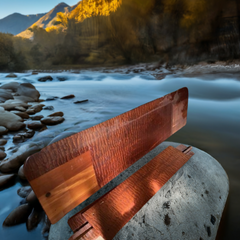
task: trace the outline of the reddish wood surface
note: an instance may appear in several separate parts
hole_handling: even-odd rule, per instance
[[[100,235],[106,240],[111,240],[117,233],[155,194],[191,157],[191,156],[173,147],[170,146],[122,183],[98,200],[94,202],[91,206],[84,209],[69,219],[69,224],[73,231],[79,230],[74,234],[75,238],[81,235],[83,231],[81,227],[84,224],[88,223],[93,228],[90,232],[94,231],[94,236]],[[79,239],[85,239],[84,237]]]
[[[60,167],[74,177],[77,172],[72,172],[72,160],[80,157],[84,163],[85,154],[88,152],[86,161],[91,160],[98,184],[96,188],[91,183],[85,182],[86,189],[89,187],[96,190],[103,186],[143,156],[186,124],[188,101],[188,91],[186,87],[177,91],[155,100],[109,120],[64,139],[44,148],[43,150],[29,158],[26,162],[24,168],[24,172],[34,191],[39,198],[40,202],[52,223],[55,223],[69,211],[75,207],[88,197],[92,195],[93,191],[87,191],[83,193],[84,197],[79,197],[80,200],[72,202],[72,191],[68,192],[75,185],[72,181],[72,186],[68,185],[68,189],[64,187],[64,201],[56,195],[51,193],[51,197],[46,199],[40,197],[49,192],[48,186],[41,183],[46,176],[55,175],[51,180],[51,185],[55,186],[54,189],[60,190],[62,182],[59,182],[60,177],[55,177],[63,171],[55,170]],[[54,210],[54,214],[50,208],[49,203],[52,198],[51,207],[54,204],[59,208]],[[81,193],[81,187],[78,191]]]

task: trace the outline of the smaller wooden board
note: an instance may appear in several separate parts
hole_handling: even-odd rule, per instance
[[[124,225],[147,203],[177,171],[190,159],[193,154],[189,149],[185,154],[183,153],[186,148],[181,145],[177,149],[171,146],[170,146],[154,158],[126,180],[101,198],[69,219],[68,223],[72,230],[77,232],[69,239],[86,239],[91,240],[100,237],[106,240],[111,240]]]

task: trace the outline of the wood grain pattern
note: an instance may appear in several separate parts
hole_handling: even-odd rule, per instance
[[[41,187],[45,178],[54,186],[55,192],[60,190],[63,185],[59,181],[59,177],[49,179],[55,168],[62,167],[67,173],[71,166],[70,162],[79,157],[85,158],[85,153],[88,152],[91,160],[99,187],[103,186],[122,172],[143,156],[186,124],[188,101],[188,91],[186,87],[155,100],[109,120],[64,139],[44,148],[44,149],[28,158],[24,166],[24,172],[34,191],[39,198],[40,202],[52,223],[58,221],[64,214],[80,204],[80,200],[72,202],[72,194],[64,193],[64,201],[60,198],[55,197],[53,202],[59,208],[52,210],[48,203],[50,198],[46,199],[40,197],[49,190]],[[90,197],[93,192],[89,191],[84,193],[84,197],[79,199]],[[86,188],[92,187],[92,183],[85,181]],[[81,189],[79,187],[78,193],[76,196],[81,196]],[[63,190],[70,190],[70,185]],[[66,203],[71,201],[71,204]]]
[[[76,220],[81,218],[84,222],[86,221],[94,228],[90,231],[94,231],[94,236],[101,236],[106,240],[111,240],[117,233],[148,201],[191,157],[191,156],[183,153],[179,150],[170,146],[145,165],[139,170],[118,186],[88,207],[84,209],[69,219],[69,224],[72,230],[76,230],[76,225],[73,224]],[[74,236],[80,236],[78,232],[83,230],[80,228]],[[84,237],[79,239],[85,239]]]

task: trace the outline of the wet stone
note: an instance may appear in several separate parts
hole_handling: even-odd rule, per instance
[[[72,95],[68,95],[61,98],[62,99],[70,99],[75,97],[75,95],[71,94]]]
[[[20,197],[25,198],[29,195],[32,190],[33,189],[29,186],[24,186],[26,187],[22,187],[17,190],[17,193]]]
[[[51,81],[54,79],[50,76],[44,76],[46,77],[42,77],[37,80],[41,82]]]
[[[7,156],[5,152],[1,150],[0,151],[0,160],[2,160]]]
[[[27,125],[28,128],[33,129],[40,129],[45,126],[39,121],[35,121],[33,122],[32,122],[28,124]]]
[[[54,96],[56,97],[49,97],[44,101],[52,101],[58,99],[58,97]]]
[[[56,116],[63,117],[64,113],[62,112],[56,112],[47,116],[50,117],[55,117]]]
[[[11,111],[11,112],[20,117],[23,119],[28,119],[29,117],[29,115],[25,112],[15,111]]]
[[[85,100],[77,101],[74,102],[74,104],[85,103],[83,102],[88,102],[88,99]]]
[[[40,120],[45,117],[42,115],[35,115],[37,116],[32,116],[31,119],[34,120]]]
[[[61,123],[65,120],[63,117],[45,117],[47,118],[43,118],[41,121],[43,124],[48,125],[55,125]]]
[[[0,139],[0,146],[4,146],[7,142],[8,141],[4,139]]]
[[[8,131],[8,129],[2,126],[0,126],[0,136],[6,134]]]

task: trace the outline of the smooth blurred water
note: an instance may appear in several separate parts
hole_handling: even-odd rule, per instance
[[[43,102],[47,107],[49,105],[54,106],[54,111],[44,110],[40,113],[45,116],[55,111],[64,111],[66,121],[60,125],[50,127],[51,130],[60,132],[69,129],[76,129],[80,131],[111,118],[147,102],[163,96],[182,87],[188,87],[190,93],[187,125],[168,140],[192,145],[207,152],[218,160],[222,165],[228,174],[230,182],[230,193],[227,214],[227,220],[224,226],[221,239],[238,239],[240,235],[240,230],[239,226],[240,220],[240,130],[240,83],[238,74],[225,74],[203,75],[196,77],[185,77],[178,75],[170,75],[163,80],[156,80],[151,75],[145,74],[133,74],[105,73],[84,71],[79,74],[75,74],[69,72],[33,75],[27,74],[17,74],[19,78],[10,80],[4,77],[7,74],[0,74],[0,83],[4,84],[10,81],[29,82],[33,84],[41,93],[41,100],[51,96],[56,96],[61,97],[70,94],[77,96],[73,99],[65,100],[58,99],[53,101]],[[19,188],[20,183],[16,183],[13,187],[0,192],[0,223],[2,223],[11,210],[17,206],[20,201],[15,191]],[[31,232],[27,232],[25,224],[23,224],[18,226],[10,228],[0,228],[0,233],[1,239],[42,239],[40,230],[41,226]],[[51,82],[37,82],[38,77],[50,75],[55,79]],[[88,103],[74,104],[73,101],[89,99]],[[56,77],[64,77],[68,80],[60,82]],[[14,144],[9,140],[8,147]]]

